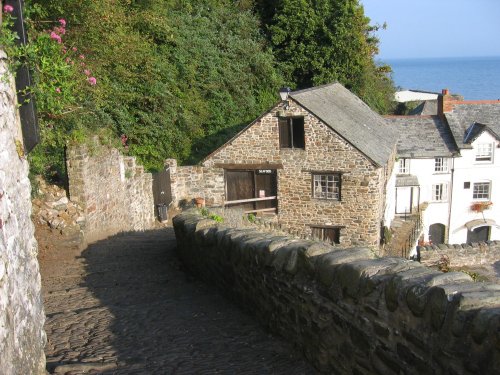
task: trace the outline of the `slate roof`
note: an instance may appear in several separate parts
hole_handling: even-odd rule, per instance
[[[417,176],[411,175],[400,175],[396,176],[396,187],[403,187],[416,186],[420,186]]]
[[[437,115],[438,113],[438,105],[437,100],[426,100],[419,105],[413,110],[408,114],[412,115]]]
[[[339,83],[330,84],[293,92],[289,96],[310,112],[316,116],[362,153],[379,166],[383,166],[388,162],[397,139],[383,118],[371,109],[360,99]]]
[[[491,131],[494,134],[500,135],[500,102],[496,103],[480,104],[475,103],[465,104],[455,104],[453,110],[445,115],[456,142],[459,148],[471,148],[471,145],[465,141],[466,130],[473,124],[478,123],[487,126]]]
[[[393,127],[393,131],[398,134],[397,153],[398,157],[419,158],[446,157],[451,157],[454,153],[458,151],[451,133],[445,123],[441,120],[439,116],[387,116],[386,121]]]

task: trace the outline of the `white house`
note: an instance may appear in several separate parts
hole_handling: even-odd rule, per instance
[[[500,239],[500,202],[495,201],[500,195],[500,154],[498,155],[500,144],[500,101],[469,101],[459,100],[449,95],[448,90],[443,90],[443,94],[438,97],[438,116],[390,116],[385,119],[392,125],[399,135],[397,154],[398,158],[395,195],[391,198],[395,205],[394,213],[401,216],[419,210],[424,202],[429,204],[422,215],[424,241],[436,244],[443,243],[465,243]]]
[[[461,157],[454,160],[453,177],[452,203],[450,217],[449,243],[455,243],[474,242],[500,239],[500,137],[500,101],[482,101],[478,102],[454,101],[444,95],[443,100],[444,114],[456,141]]]

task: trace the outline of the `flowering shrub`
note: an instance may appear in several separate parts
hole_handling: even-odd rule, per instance
[[[91,86],[97,83],[96,78],[91,76],[91,72],[83,61],[86,56],[77,53],[76,47],[69,49],[64,45],[63,37],[66,33],[66,19],[59,19],[51,29],[38,32],[34,29],[30,30],[32,38],[27,45],[17,45],[15,40],[20,37],[12,30],[15,18],[11,15],[14,9],[11,5],[5,5],[3,9],[4,15],[0,39],[0,45],[6,52],[9,58],[9,64],[12,73],[22,63],[27,64],[34,74],[34,85],[25,90],[34,94],[37,102],[38,115],[42,118],[46,116],[50,118],[60,116],[79,108],[78,103],[82,101],[83,90],[82,85],[86,83]]]

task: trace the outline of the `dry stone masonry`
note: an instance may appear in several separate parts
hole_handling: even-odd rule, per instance
[[[251,166],[281,166],[277,170],[278,200],[278,222],[285,228],[302,236],[311,236],[311,226],[333,225],[340,228],[340,244],[344,247],[359,245],[379,246],[380,228],[385,202],[384,188],[393,165],[378,167],[356,149],[348,142],[329,128],[324,122],[294,101],[290,99],[286,111],[283,104],[279,104],[254,122],[230,141],[207,157],[200,166],[179,167],[174,160],[167,160],[166,164],[170,167],[173,201],[177,203],[184,200],[189,201],[198,196],[205,198],[207,205],[223,205],[225,200],[225,169],[229,168],[246,170]],[[278,122],[279,116],[294,117],[304,117],[305,149],[295,148],[280,148]],[[342,174],[341,201],[312,198],[312,174],[317,173],[334,173]]]
[[[90,145],[74,145],[68,148],[67,157],[67,166],[69,181],[70,200],[82,208],[85,221],[85,225],[83,229],[85,240],[91,242],[124,231],[141,231],[151,228],[155,222],[152,186],[152,174],[144,172],[144,168],[136,164],[135,158],[121,155],[119,151],[113,148],[100,144],[96,137]]]
[[[430,269],[417,262],[396,258],[375,258],[367,248],[338,249],[322,243],[259,232],[251,229],[238,229],[219,226],[213,221],[201,217],[197,211],[188,211],[173,218],[179,256],[192,272],[207,281],[216,284],[229,296],[256,315],[269,329],[280,334],[302,349],[308,359],[320,370],[336,374],[500,374],[500,285],[491,283],[474,283],[466,273],[456,272],[444,274]]]
[[[16,95],[13,83],[4,79],[7,72],[4,52],[0,51],[0,223],[0,374],[45,374],[45,358],[43,350],[46,341],[43,329],[45,318],[41,296],[41,285],[37,254],[38,249],[34,234],[34,229],[31,219],[30,183],[28,177],[28,163],[23,154],[22,136],[16,106]]]
[[[419,246],[421,262],[428,266],[435,266],[442,262],[444,257],[444,262],[449,262],[448,266],[452,269],[462,268],[462,267],[475,269],[482,268],[490,270],[488,278],[494,280],[500,280],[500,241],[491,241],[487,243],[455,244],[443,244],[428,246]]]

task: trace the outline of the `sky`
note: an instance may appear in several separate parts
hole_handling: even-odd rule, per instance
[[[500,0],[359,0],[365,9],[365,15],[371,19],[371,24],[377,23],[381,25],[386,21],[387,25],[387,30],[379,30],[376,35],[380,38],[380,52],[378,56],[381,59],[431,57],[500,56]]]

